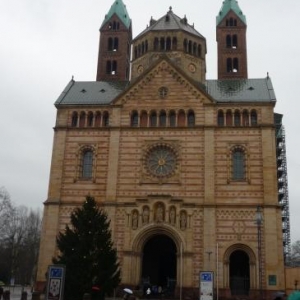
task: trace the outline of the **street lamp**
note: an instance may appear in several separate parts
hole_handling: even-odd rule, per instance
[[[263,299],[262,280],[262,239],[261,240],[262,233],[261,229],[262,229],[263,218],[261,208],[262,207],[258,206],[257,207],[255,218],[255,222],[257,226],[257,234],[258,252],[258,257],[259,275],[259,290],[260,298],[261,300]]]

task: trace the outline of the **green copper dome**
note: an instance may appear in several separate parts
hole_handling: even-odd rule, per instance
[[[221,22],[228,13],[229,11],[233,11],[245,25],[246,23],[246,18],[244,14],[242,12],[236,0],[225,0],[221,9],[218,16],[217,15],[216,22],[218,26],[220,22]]]
[[[131,20],[128,14],[126,7],[123,2],[122,0],[115,0],[115,1],[112,5],[108,13],[108,14],[105,15],[105,18],[101,26],[101,28],[105,25],[108,20],[115,14],[116,14],[126,27],[129,28],[131,24]]]

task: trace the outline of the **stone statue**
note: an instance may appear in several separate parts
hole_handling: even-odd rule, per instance
[[[134,211],[132,215],[132,227],[133,229],[137,229],[138,227],[138,215],[137,211]]]
[[[143,224],[148,224],[149,222],[149,213],[150,215],[149,209],[148,207],[144,207],[142,215],[142,220]]]
[[[170,224],[173,225],[177,224],[176,223],[176,212],[174,207],[173,206],[170,210],[169,216],[170,220]]]

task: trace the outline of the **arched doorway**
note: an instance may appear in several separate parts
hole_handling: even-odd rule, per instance
[[[160,234],[162,235],[156,235],[149,239],[145,244],[143,248],[142,271],[142,276],[143,288],[151,286],[153,294],[158,293],[164,291],[169,294],[173,293],[176,285],[177,259],[176,254],[177,250],[174,241],[170,237]]]
[[[233,252],[232,252],[230,256],[230,268],[229,272],[230,280],[230,284],[231,294],[234,295],[247,295],[249,294],[250,284],[250,270],[249,257],[247,253],[245,251],[241,250],[237,250]]]

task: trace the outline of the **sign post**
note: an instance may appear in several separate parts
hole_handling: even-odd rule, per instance
[[[213,300],[214,298],[214,273],[210,271],[205,271],[207,272],[200,272],[199,280],[200,278],[199,287],[199,293],[200,295],[199,300]]]
[[[48,268],[47,284],[46,295],[46,300],[63,300],[63,295],[65,276],[65,266],[61,265],[49,265]]]

